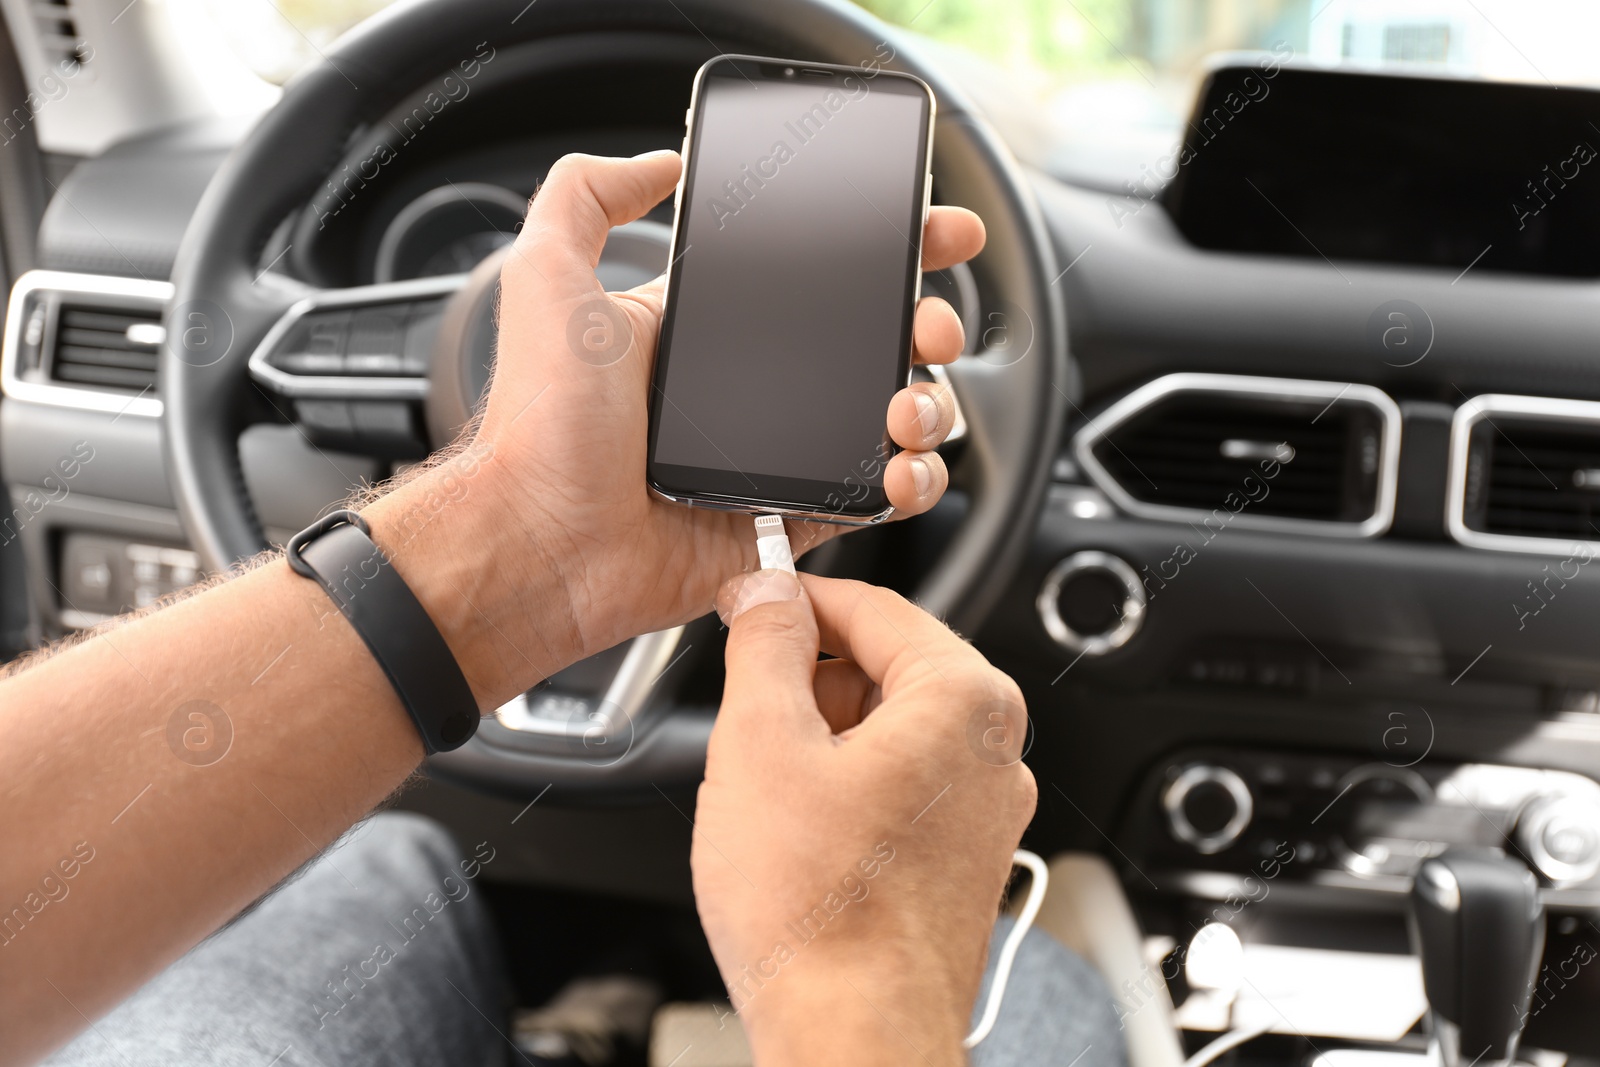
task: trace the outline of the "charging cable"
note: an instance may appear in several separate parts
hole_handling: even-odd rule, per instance
[[[1027,869],[1031,875],[1031,884],[1027,898],[1003,944],[996,963],[995,973],[982,1016],[974,1029],[963,1042],[963,1048],[970,1050],[987,1038],[995,1025],[1013,966],[1022,941],[1040,911],[1048,886],[1048,870],[1044,860],[1034,852],[1018,849],[1013,854],[1013,864]]]
[[[782,517],[775,515],[756,516],[754,522],[761,570],[782,570],[792,575],[796,574],[791,543],[788,538]]]
[[[1271,1031],[1275,1023],[1270,1021],[1261,1024],[1233,1029],[1212,1041],[1186,1060],[1181,1067],[1205,1067],[1224,1054],[1241,1045]]]
[[[1048,887],[1048,870],[1043,858],[1032,852],[1018,848],[1013,854],[1013,864],[1027,869],[1032,877],[1027,898],[1001,948],[983,1012],[976,1027],[963,1041],[963,1048],[970,1050],[987,1038],[995,1025],[1013,966],[1022,941],[1038,915]],[[781,516],[763,515],[754,518],[760,567],[764,570],[776,569],[795,574],[793,551]]]

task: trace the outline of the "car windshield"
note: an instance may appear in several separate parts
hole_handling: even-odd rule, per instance
[[[1595,85],[1600,75],[1589,44],[1600,35],[1600,5],[1588,0],[862,0],[862,7],[926,40],[988,107],[1000,96],[1039,125],[1055,159],[1070,159],[1078,145],[1128,151],[1137,159],[1174,141],[1208,57],[1227,51],[1264,50],[1325,64],[1392,64],[1538,83]],[[269,3],[203,0],[224,35],[244,62],[264,79],[280,83],[325,51],[340,34],[394,0],[273,0]]]

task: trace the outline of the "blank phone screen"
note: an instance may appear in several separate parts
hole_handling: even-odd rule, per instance
[[[665,489],[819,505],[827,485],[882,485],[887,402],[905,382],[922,220],[929,100],[920,82],[883,73],[773,78],[748,59],[710,67],[701,85],[679,220],[669,304],[658,356],[651,477]]]

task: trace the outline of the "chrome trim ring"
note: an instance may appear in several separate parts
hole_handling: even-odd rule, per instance
[[[1253,798],[1247,785],[1239,775],[1229,768],[1208,764],[1194,764],[1185,768],[1163,792],[1162,804],[1172,836],[1204,855],[1211,855],[1222,851],[1238,840],[1253,819]],[[1203,783],[1221,785],[1236,803],[1236,813],[1221,830],[1209,835],[1199,832],[1183,811],[1183,803],[1192,790]]]
[[[1479,422],[1490,421],[1490,415],[1507,415],[1541,419],[1549,422],[1591,425],[1600,433],[1600,402],[1497,394],[1483,394],[1466,401],[1456,409],[1451,425],[1446,512],[1447,529],[1453,540],[1467,547],[1496,551],[1568,556],[1580,545],[1600,552],[1600,539],[1553,537],[1549,538],[1484,532],[1469,529],[1465,523],[1466,482],[1469,466],[1471,433]]]
[[[1051,638],[1068,650],[1083,656],[1100,656],[1123,646],[1136,635],[1142,626],[1147,602],[1145,591],[1138,575],[1130,565],[1115,555],[1098,551],[1080,551],[1062,560],[1048,572],[1036,599],[1036,607],[1045,629]],[[1099,634],[1081,634],[1070,627],[1059,613],[1059,597],[1067,578],[1085,572],[1097,572],[1110,575],[1121,583],[1125,595],[1119,610],[1121,621],[1116,627]]]
[[[424,399],[430,387],[427,377],[370,377],[355,375],[294,375],[270,364],[270,357],[278,343],[299,320],[311,312],[349,308],[362,308],[452,295],[464,286],[469,275],[456,274],[317,292],[294,303],[271,328],[250,357],[248,367],[252,377],[288,398],[324,397],[346,399]]]
[[[1376,410],[1382,418],[1377,490],[1373,514],[1359,523],[1316,519],[1300,519],[1237,513],[1230,521],[1235,526],[1266,531],[1308,533],[1341,538],[1373,538],[1387,531],[1393,519],[1398,478],[1401,413],[1395,401],[1376,387],[1360,384],[1203,373],[1176,373],[1157,378],[1120,399],[1074,434],[1071,449],[1082,471],[1126,513],[1139,518],[1188,523],[1212,514],[1204,509],[1147,503],[1130,495],[1093,454],[1093,447],[1111,431],[1159,400],[1178,393],[1193,393],[1276,398],[1305,401],[1325,400],[1329,407],[1340,401],[1362,403]]]
[[[1554,885],[1561,886],[1590,881],[1600,870],[1600,848],[1584,860],[1577,862],[1562,860],[1551,854],[1543,838],[1551,824],[1562,818],[1586,823],[1600,843],[1600,810],[1592,801],[1572,795],[1557,794],[1534,800],[1517,818],[1516,833],[1534,866]]]
[[[48,291],[82,297],[108,296],[149,303],[152,310],[162,311],[172,298],[175,289],[169,282],[35,269],[22,275],[13,285],[8,302],[3,342],[0,348],[0,392],[14,399],[74,409],[151,418],[162,416],[162,401],[155,396],[21,379],[18,363],[30,302],[37,292]],[[53,332],[53,323],[46,330],[47,339]]]

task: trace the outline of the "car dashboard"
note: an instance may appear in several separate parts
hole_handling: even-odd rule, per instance
[[[1454,843],[1514,847],[1540,872],[1560,947],[1600,899],[1600,628],[1600,568],[1600,370],[1592,325],[1600,315],[1600,178],[1588,173],[1600,135],[1600,93],[1390,73],[1326,71],[1269,59],[1218,66],[1201,89],[1182,149],[1115,184],[1070,183],[1033,167],[1028,174],[1054,240],[1069,333],[1068,425],[1028,553],[974,642],[1026,692],[1041,801],[1028,848],[1104,852],[1120,869],[1150,935],[1180,944],[1218,905],[1248,897],[1268,859],[1284,872],[1245,916],[1263,939],[1313,946],[1340,937],[1380,955],[1404,955],[1404,890],[1419,861]],[[159,322],[187,214],[242,126],[215,122],[159,132],[77,164],[52,202],[39,238],[45,285],[12,294],[0,458],[19,524],[37,635],[50,637],[152,601],[198,574],[164,476],[154,351],[139,329]],[[454,94],[355,145],[311,203],[289,213],[260,260],[324,288],[416,281],[463,272],[510,239],[544,170],[570,150],[623,155],[676,145],[701,42],[639,38],[594,54],[478,55]],[[281,539],[360,483],[427,454],[422,418],[402,400],[341,432],[388,439],[387,450],[342,451],[298,410],[246,434],[244,473],[264,526]],[[628,858],[552,861],[532,844],[518,862],[531,879],[687,900],[687,828],[672,810],[624,825],[614,810],[544,813],[558,843],[605,835],[650,839]],[[1569,997],[1532,1024],[1528,1044],[1600,1055],[1600,1038],[1568,1035],[1587,998]],[[970,334],[1021,328],[949,279]],[[441,784],[420,804],[468,818],[521,805],[454,796]]]

